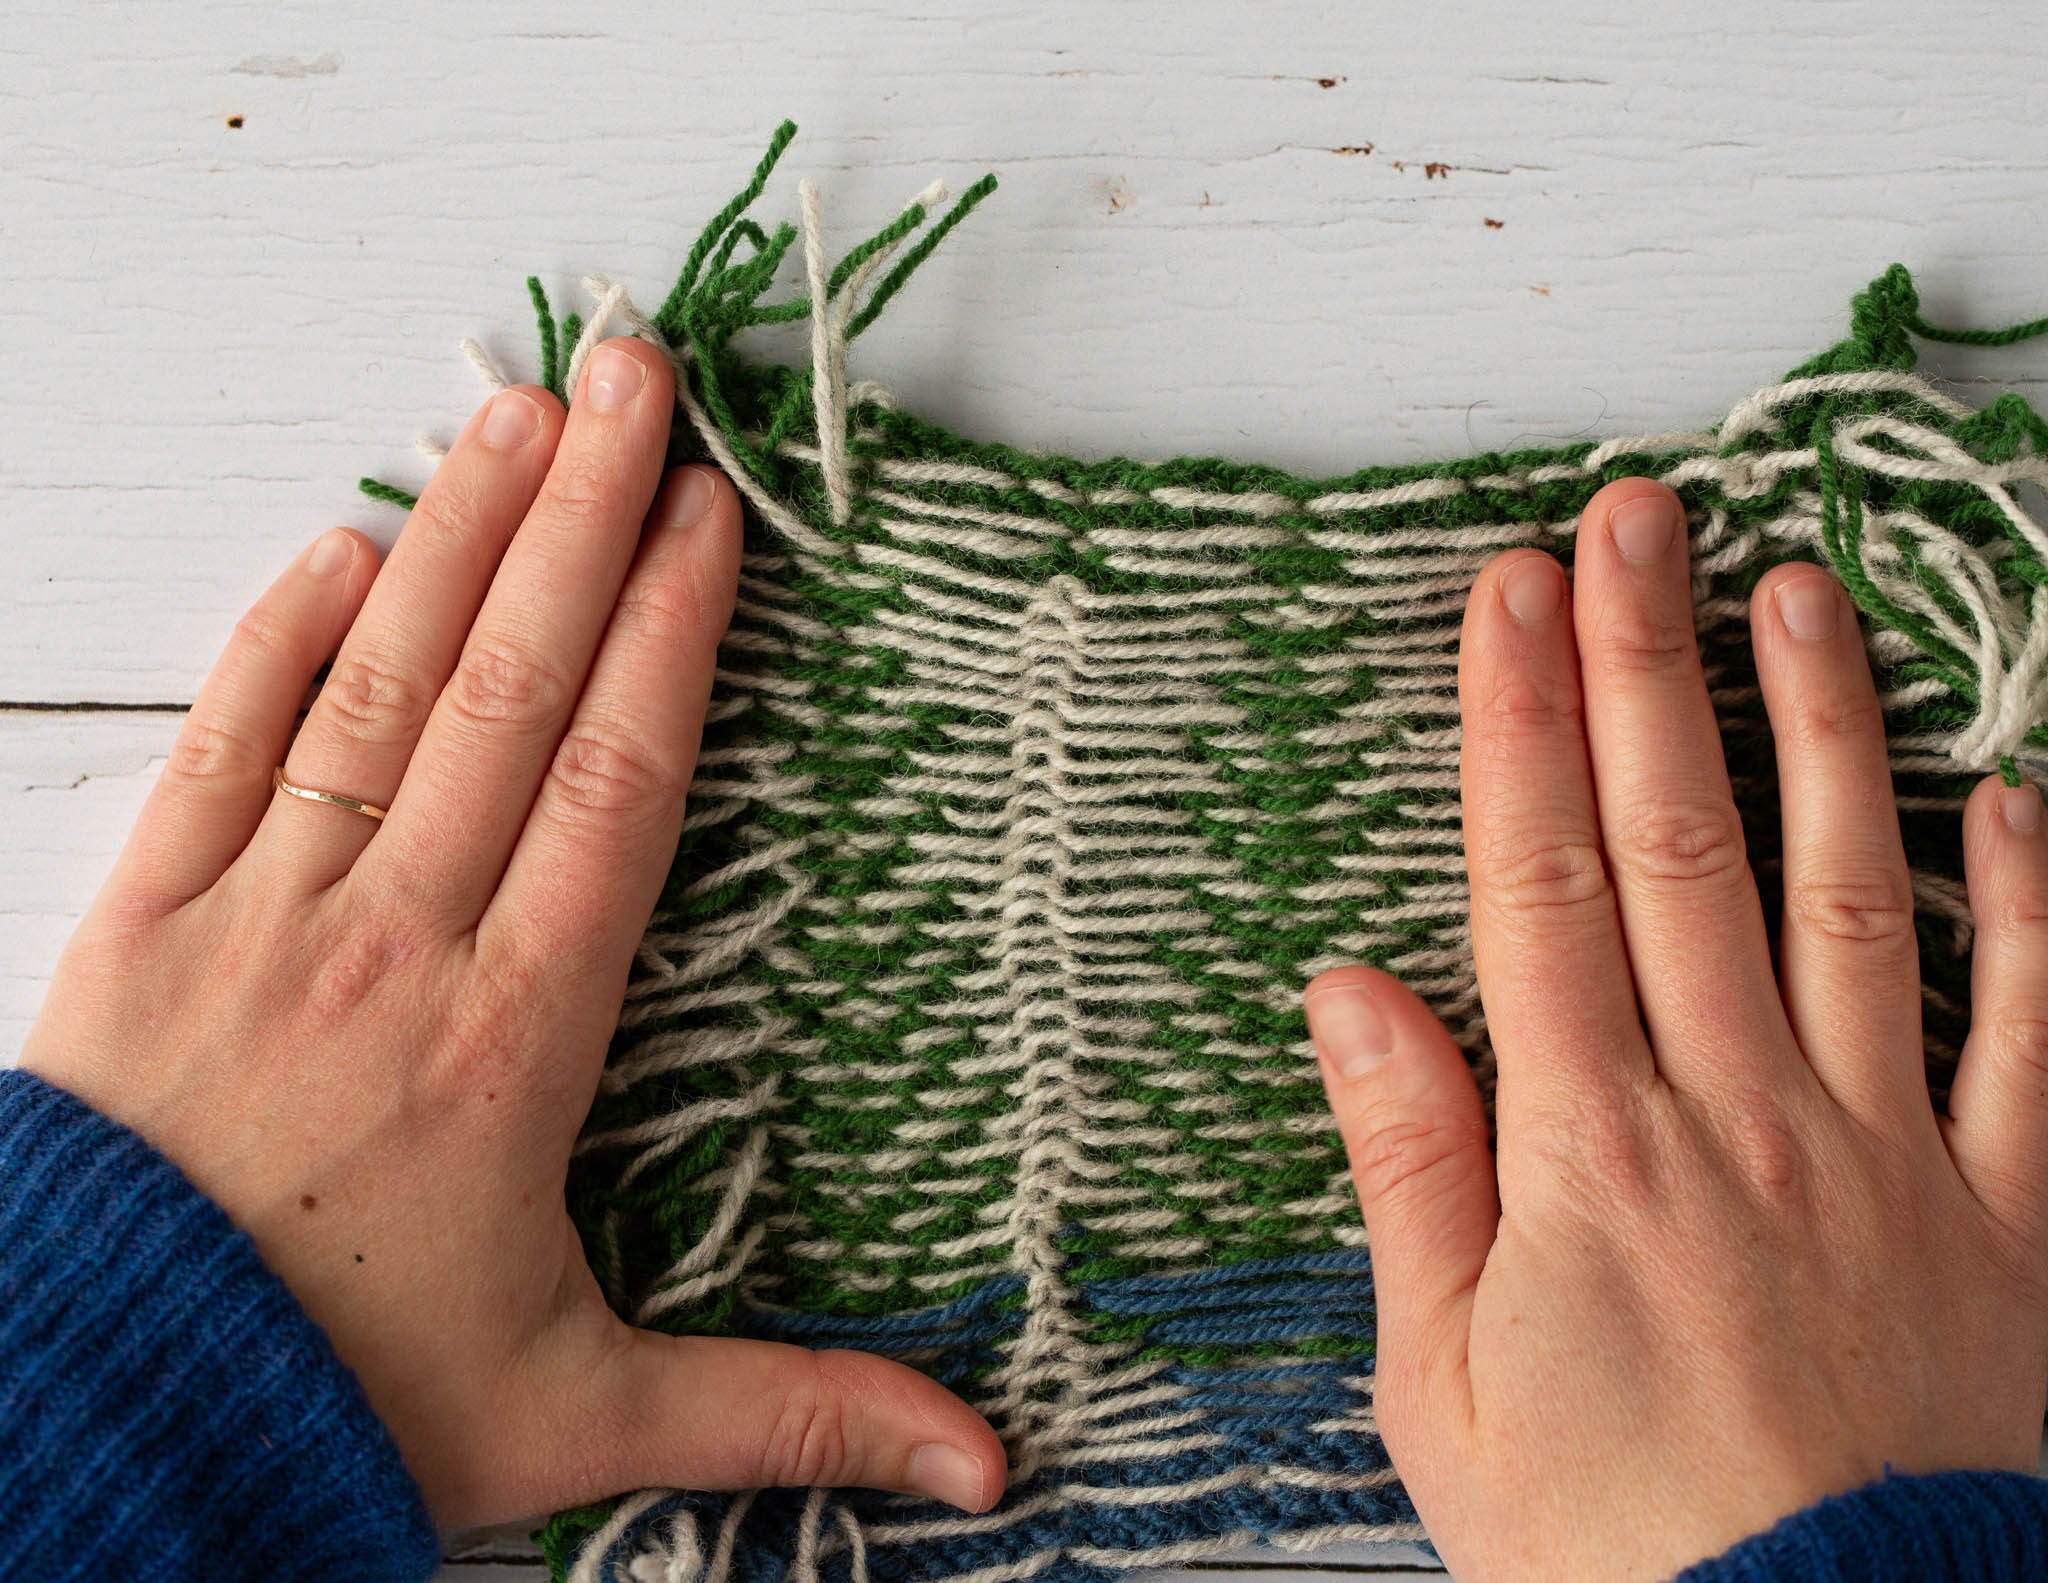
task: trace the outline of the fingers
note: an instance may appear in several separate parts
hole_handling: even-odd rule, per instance
[[[639,339],[623,338],[605,342],[589,357],[553,463],[502,562],[428,719],[383,828],[351,877],[364,885],[422,900],[461,928],[473,927],[494,891],[578,698],[612,611],[658,483],[671,422],[672,374],[666,355]]]
[[[621,1365],[607,1379],[609,1431],[599,1451],[603,1487],[585,1498],[646,1486],[727,1490],[779,1486],[863,1487],[926,1496],[978,1514],[992,1506],[1004,1490],[1007,1466],[1000,1442],[985,1421],[945,1387],[901,1364],[856,1351],[818,1351],[776,1343],[664,1335],[635,1330]]]
[[[546,476],[562,425],[561,405],[544,389],[522,386],[499,392],[474,416],[426,486],[291,748],[286,773],[297,783],[388,807],[394,802],[430,708],[445,682],[498,564]],[[346,873],[379,827],[355,813],[279,797],[259,840],[308,889],[324,888]]]
[[[1466,1061],[1436,1018],[1416,996],[1387,975],[1362,966],[1324,973],[1306,987],[1304,1005],[1333,1113],[1342,1134],[1363,1210],[1371,1249],[1378,1319],[1377,1405],[1383,1433],[1397,1441],[1410,1424],[1469,1416],[1470,1400],[1465,1368],[1471,1299],[1497,1233],[1499,1204],[1484,1115]]]
[[[2039,1249],[2048,1237],[2048,832],[2038,791],[2031,784],[2008,789],[1996,775],[1978,786],[1966,806],[1964,829],[1966,875],[1973,922],[1972,1025],[1950,1095],[1948,1140],[1958,1168],[1979,1199]]]
[[[1911,886],[1900,837],[1883,722],[1854,611],[1837,581],[1822,568],[1802,564],[1779,567],[1760,580],[1749,607],[1757,667],[1776,747],[1783,820],[1784,903],[1779,966],[1783,1005],[1799,1046],[1827,1090],[1849,1109],[1931,1123],[1924,1077],[1917,947]]]
[[[243,617],[192,706],[117,867],[115,878],[145,896],[146,904],[168,912],[211,886],[248,845],[270,803],[272,770],[283,757],[300,705],[320,666],[331,656],[355,617],[376,573],[377,551],[363,536],[335,527],[310,546]]]
[[[733,611],[740,551],[740,512],[736,491],[714,469],[701,465],[675,469],[663,484],[567,733],[558,748],[497,893],[478,928],[479,952],[510,951],[581,969],[579,976],[603,982],[624,974],[662,886],[676,845],[702,731],[718,644]]]
[[[1693,635],[1689,549],[1681,506],[1669,489],[1646,479],[1626,479],[1602,488],[1582,514],[1575,550],[1574,614],[1585,689],[1586,730],[1598,797],[1601,836],[1615,887],[1641,1012],[1660,1070],[1675,1083],[1725,1084],[1732,1059],[1790,1060],[1764,922]]]
[[[1501,1077],[1499,1101],[1504,1143],[1522,1106],[1559,1112],[1609,1090],[1618,1073],[1646,1076],[1653,1070],[1640,1031],[1614,897],[1603,860],[1583,720],[1568,587],[1558,563],[1530,549],[1497,557],[1478,577],[1466,607],[1459,659],[1461,801],[1476,968]]]

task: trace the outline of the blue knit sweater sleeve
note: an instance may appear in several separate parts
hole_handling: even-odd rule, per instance
[[[1950,1472],[1916,1476],[1893,1475],[1845,1494],[1829,1497],[1681,1573],[1675,1583],[2040,1583],[2048,1578],[2048,1481],[2018,1473]]]
[[[244,1233],[144,1140],[66,1093],[18,1069],[0,1070],[0,1555],[5,1576],[56,1583],[75,1579],[239,1583],[413,1583],[436,1571],[438,1543],[419,1492],[355,1378]]]
[[[119,1577],[130,1582],[417,1583],[437,1568],[437,1543],[419,1493],[357,1382],[244,1233],[145,1141],[62,1091],[18,1070],[0,1070],[0,1547],[11,1575],[52,1583]],[[1950,1473],[1892,1478],[1825,1500],[1683,1573],[1676,1583],[2035,1583],[2048,1577],[2048,1482],[2017,1474]]]

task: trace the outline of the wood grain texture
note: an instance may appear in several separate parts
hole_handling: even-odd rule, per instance
[[[62,947],[98,889],[161,766],[182,716],[175,714],[27,714],[0,711],[0,913],[0,1064],[12,1064],[38,1008]]]
[[[301,542],[334,519],[393,534],[396,518],[352,495],[358,473],[418,481],[415,432],[450,433],[480,394],[453,343],[473,331],[514,370],[533,367],[521,277],[533,269],[561,296],[593,268],[657,297],[696,226],[734,189],[783,113],[806,128],[764,210],[786,212],[797,176],[818,175],[838,234],[860,236],[935,172],[959,185],[992,168],[1004,184],[859,346],[856,368],[968,433],[1090,453],[1221,451],[1312,470],[1700,421],[1836,334],[1850,293],[1895,257],[1920,270],[1934,315],[1992,322],[2043,308],[2048,85],[2008,6],[1731,1],[1652,8],[1453,0],[1423,8],[1180,4],[1165,27],[1154,9],[1041,0],[1019,5],[648,7],[514,3],[428,10],[376,0],[170,8],[22,0],[10,9],[0,268],[14,286],[0,312],[0,466],[9,501],[0,572],[14,605],[0,635],[0,699],[185,699],[234,614]],[[2048,353],[1947,357],[1963,372],[2040,375]]]
[[[967,434],[1092,454],[1218,452],[1316,472],[1701,421],[1838,334],[1849,294],[1894,258],[1916,269],[1932,318],[1993,324],[2048,309],[2048,83],[2041,46],[2010,5],[1737,0],[1644,7],[1445,0],[1424,8],[1183,2],[1171,11],[1069,0],[821,8],[788,0],[719,7],[541,3],[434,9],[370,0],[167,7],[14,0],[0,47],[0,213],[0,587],[0,701],[187,701],[238,613],[300,544],[334,520],[393,537],[397,516],[354,495],[354,477],[424,478],[413,434],[449,435],[480,395],[453,343],[474,333],[516,374],[534,366],[521,277],[537,271],[561,301],[594,268],[657,298],[699,223],[733,190],[784,113],[805,127],[763,210],[786,213],[797,176],[817,175],[841,240],[863,234],[934,173],[958,186],[992,168],[1004,184],[859,346],[855,369]],[[0,1054],[18,1045],[56,958],[162,761],[176,714],[0,712]],[[1942,353],[1933,366],[1966,381],[2039,389],[2048,352]],[[518,1539],[491,1537],[445,1576],[505,1583],[543,1576]],[[1349,1555],[1326,1566],[1407,1565]]]

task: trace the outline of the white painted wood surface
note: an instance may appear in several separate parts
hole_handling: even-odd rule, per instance
[[[761,212],[787,213],[796,176],[816,174],[841,241],[856,240],[934,173],[959,186],[992,168],[1004,183],[858,347],[857,369],[968,434],[1095,454],[1220,452],[1315,471],[1700,421],[1841,333],[1848,295],[1895,258],[1917,270],[1931,318],[1989,324],[2048,311],[2048,76],[2038,35],[2005,3],[1496,4],[1111,6],[1096,0],[826,8],[779,0],[711,8],[515,2],[459,9],[371,0],[168,7],[13,0],[0,52],[0,589],[0,747],[0,1054],[18,1045],[57,953],[156,771],[176,714],[56,708],[188,701],[235,615],[301,543],[335,520],[391,538],[397,518],[353,494],[354,477],[423,478],[412,436],[451,433],[480,395],[453,342],[472,332],[515,371],[533,367],[521,277],[537,271],[566,307],[581,273],[597,268],[657,300],[695,229],[738,184],[782,114],[805,126]],[[1957,378],[2033,390],[2048,376],[2048,352],[1938,355]],[[538,1574],[479,1560],[450,1576]]]

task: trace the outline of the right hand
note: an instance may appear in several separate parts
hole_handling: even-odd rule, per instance
[[[1460,661],[1461,789],[1476,966],[1498,1067],[1498,1171],[1467,1064],[1435,1016],[1387,974],[1336,969],[1308,986],[1305,1006],[1367,1218],[1379,1303],[1377,1422],[1417,1508],[1459,1581],[1661,1579],[1824,1497],[1898,1471],[2034,1469],[2048,1390],[2048,840],[2036,791],[1986,780],[1968,802],[1963,834],[1974,934],[1973,1025],[1945,1116],[1934,1114],[1925,1085],[1913,906],[1875,692],[1851,602],[1823,569],[1783,565],[1762,578],[1750,606],[1754,645],[1783,787],[1785,901],[1780,962],[1774,965],[1693,637],[1686,534],[1675,497],[1640,478],[1608,485],[1587,507],[1576,540],[1576,588],[1540,551],[1509,551],[1478,577],[1466,609]]]

